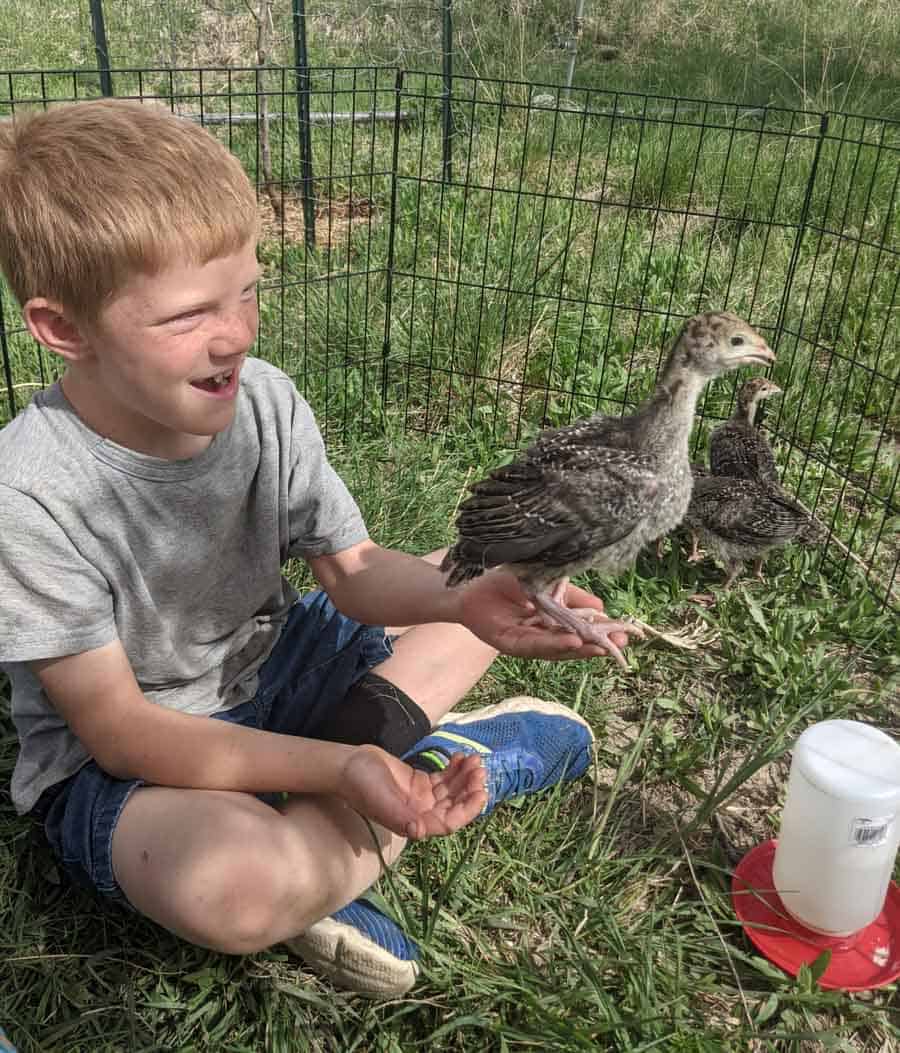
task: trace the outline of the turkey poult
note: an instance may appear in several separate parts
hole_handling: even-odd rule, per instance
[[[759,482],[778,483],[778,475],[773,451],[767,440],[754,426],[757,408],[760,401],[781,393],[781,389],[765,377],[753,377],[741,387],[734,412],[730,418],[715,428],[710,436],[709,445],[710,470],[712,475],[751,479]]]
[[[822,528],[804,509],[777,486],[755,480],[711,475],[697,477],[684,523],[722,563],[726,571],[724,588],[728,589],[741,572],[746,559],[755,559],[757,577],[762,578],[762,564],[765,556],[771,549],[785,546],[793,542],[816,543],[822,539]]]
[[[624,667],[624,656],[609,637],[614,631],[642,635],[636,625],[611,620],[597,621],[562,604],[569,576],[593,567],[604,575],[615,575],[632,565],[640,549],[678,526],[688,507],[692,484],[688,446],[697,398],[710,379],[743,365],[770,365],[775,357],[764,339],[748,324],[730,313],[711,312],[690,318],[682,328],[652,396],[632,415],[620,418],[597,416],[544,433],[512,463],[494,470],[471,488],[471,495],[462,503],[456,524],[459,538],[440,564],[448,586],[459,585],[499,565],[514,573],[543,619],[604,648]]]

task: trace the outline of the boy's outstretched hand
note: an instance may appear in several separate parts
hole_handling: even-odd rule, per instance
[[[488,572],[459,590],[462,623],[481,639],[505,654],[521,657],[556,660],[605,656],[609,653],[602,646],[583,642],[577,635],[545,626],[535,615],[535,608],[513,575],[502,571]],[[569,583],[565,596],[565,605],[572,609],[597,611],[598,620],[605,620],[603,600]],[[610,639],[621,649],[629,642],[626,633],[612,633]]]
[[[485,772],[478,755],[454,755],[448,768],[439,773],[428,773],[415,769],[375,746],[360,746],[352,754],[343,767],[341,795],[356,811],[399,835],[417,839],[449,834],[463,827],[479,815],[486,803]]]

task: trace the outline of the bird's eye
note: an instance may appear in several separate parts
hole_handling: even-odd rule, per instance
[[[739,335],[735,335],[730,338],[730,344],[733,346],[739,346],[743,345],[745,341],[743,336]]]

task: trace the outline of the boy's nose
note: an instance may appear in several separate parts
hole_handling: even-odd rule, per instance
[[[212,353],[224,356],[247,350],[256,339],[256,326],[254,321],[242,312],[237,311],[223,317],[211,349]]]

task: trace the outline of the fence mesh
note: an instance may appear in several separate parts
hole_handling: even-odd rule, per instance
[[[570,92],[518,82],[456,77],[449,98],[440,75],[385,68],[257,69],[224,67],[114,70],[117,95],[159,100],[187,119],[200,120],[241,158],[258,189],[262,226],[259,352],[289,372],[316,409],[330,442],[382,424],[387,416],[420,435],[477,433],[499,443],[517,443],[543,424],[561,424],[597,409],[615,414],[635,405],[649,389],[681,320],[703,308],[728,308],[751,320],[777,351],[776,377],[785,393],[763,422],[776,447],[783,481],[830,529],[822,558],[840,572],[861,565],[876,596],[897,606],[900,341],[897,333],[899,124],[872,118],[583,89]],[[0,327],[6,388],[4,420],[54,376],[56,367],[27,336],[8,292],[2,291]],[[0,114],[96,94],[96,73],[0,73]],[[732,410],[737,377],[710,386],[699,408],[696,444]]]
[[[294,65],[294,28],[295,0],[105,0],[98,4],[103,19],[110,63],[119,68],[243,67],[255,63],[260,16],[266,16],[267,63],[276,66]],[[305,0],[306,33],[313,62],[322,66],[392,65],[409,68],[440,69],[443,47],[443,0],[371,0],[359,4],[343,0]],[[523,76],[533,74],[536,64],[545,76],[564,78],[575,0],[515,0],[499,7],[462,0],[454,0],[452,18],[456,72],[469,74],[513,70]],[[90,0],[27,0],[0,40],[0,68],[24,68],[23,56],[40,53],[40,69],[97,69]],[[582,41],[584,56],[603,57],[605,36]]]

